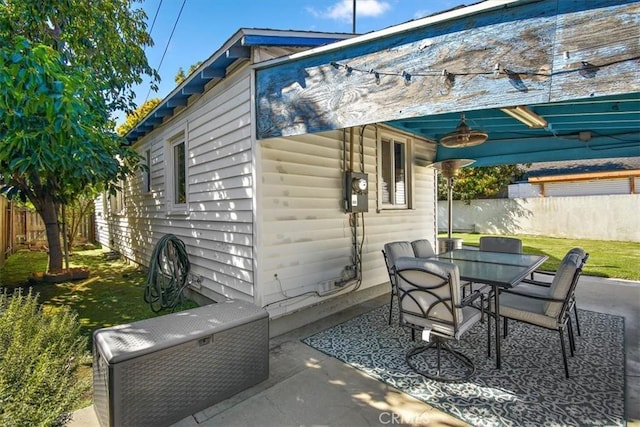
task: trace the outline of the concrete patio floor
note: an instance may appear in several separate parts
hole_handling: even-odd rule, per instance
[[[205,426],[340,426],[416,425],[449,426],[461,426],[466,424],[365,374],[302,343],[300,339],[356,316],[388,302],[388,295],[383,295],[287,333],[270,339],[270,376],[267,380],[228,399],[182,420],[174,425],[180,427]],[[626,379],[626,418],[630,427],[640,427],[640,282],[634,282],[581,276],[576,296],[579,307],[587,310],[625,316]],[[74,413],[68,427],[91,427],[99,425],[93,407],[89,406]]]

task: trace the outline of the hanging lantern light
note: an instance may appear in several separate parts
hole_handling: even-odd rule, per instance
[[[446,134],[440,139],[440,144],[445,147],[450,148],[459,148],[475,146],[484,143],[488,137],[487,133],[480,131],[471,129],[466,123],[465,114],[462,113],[460,122],[454,131]]]

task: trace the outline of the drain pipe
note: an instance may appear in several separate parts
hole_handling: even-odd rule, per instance
[[[351,127],[349,136],[350,142],[349,154],[350,160],[348,172],[353,172],[354,170],[354,151],[353,153],[354,147],[354,131],[353,127]]]

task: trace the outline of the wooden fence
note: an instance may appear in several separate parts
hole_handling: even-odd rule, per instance
[[[46,246],[46,235],[44,223],[39,215],[25,207],[17,205],[0,196],[0,266],[4,264],[5,260],[12,254],[22,248],[40,248]],[[93,242],[95,239],[95,223],[93,215],[93,210],[82,219],[80,224],[76,243],[87,242]]]

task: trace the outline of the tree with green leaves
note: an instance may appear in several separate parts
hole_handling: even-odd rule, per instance
[[[74,199],[67,207],[64,213],[65,215],[64,221],[67,225],[66,230],[68,241],[68,247],[72,249],[75,245],[80,234],[81,226],[86,218],[94,213],[94,201],[99,195],[96,191],[92,192],[87,192]]]
[[[197,63],[191,65],[187,73],[185,73],[184,68],[180,67],[175,77],[174,76],[174,81],[178,84],[182,83],[186,78],[202,64],[202,61],[195,62]]]
[[[103,0],[96,2],[81,0],[2,0],[0,4],[0,188],[10,196],[30,201],[44,220],[49,248],[49,273],[62,272],[62,252],[59,217],[60,208],[88,191],[100,188],[116,191],[118,182],[136,171],[140,162],[139,155],[127,145],[125,140],[113,131],[114,125],[111,114],[118,110],[132,111],[135,107],[133,85],[141,82],[143,73],[149,75],[154,83],[159,79],[157,73],[148,66],[143,47],[152,43],[146,31],[145,14],[141,9],[134,10],[130,0]]]
[[[453,194],[453,199],[469,201],[474,199],[485,198],[494,198],[499,197],[506,189],[508,185],[513,183],[522,177],[524,169],[517,165],[499,165],[501,166],[479,167],[470,167],[462,168],[454,179]],[[447,180],[440,178],[438,185],[438,196],[440,200],[447,200]]]
[[[125,121],[117,127],[117,133],[122,136],[126,135],[131,130],[155,108],[162,100],[159,98],[151,98],[143,104],[127,115]],[[186,78],[189,75],[202,64],[201,60],[190,66],[188,74],[187,75],[181,66],[178,71],[173,80],[178,84],[182,83]]]
[[[132,112],[127,115],[125,121],[117,127],[117,133],[122,136],[126,135],[133,128],[145,117],[161,102],[161,98],[152,98],[136,109]]]

